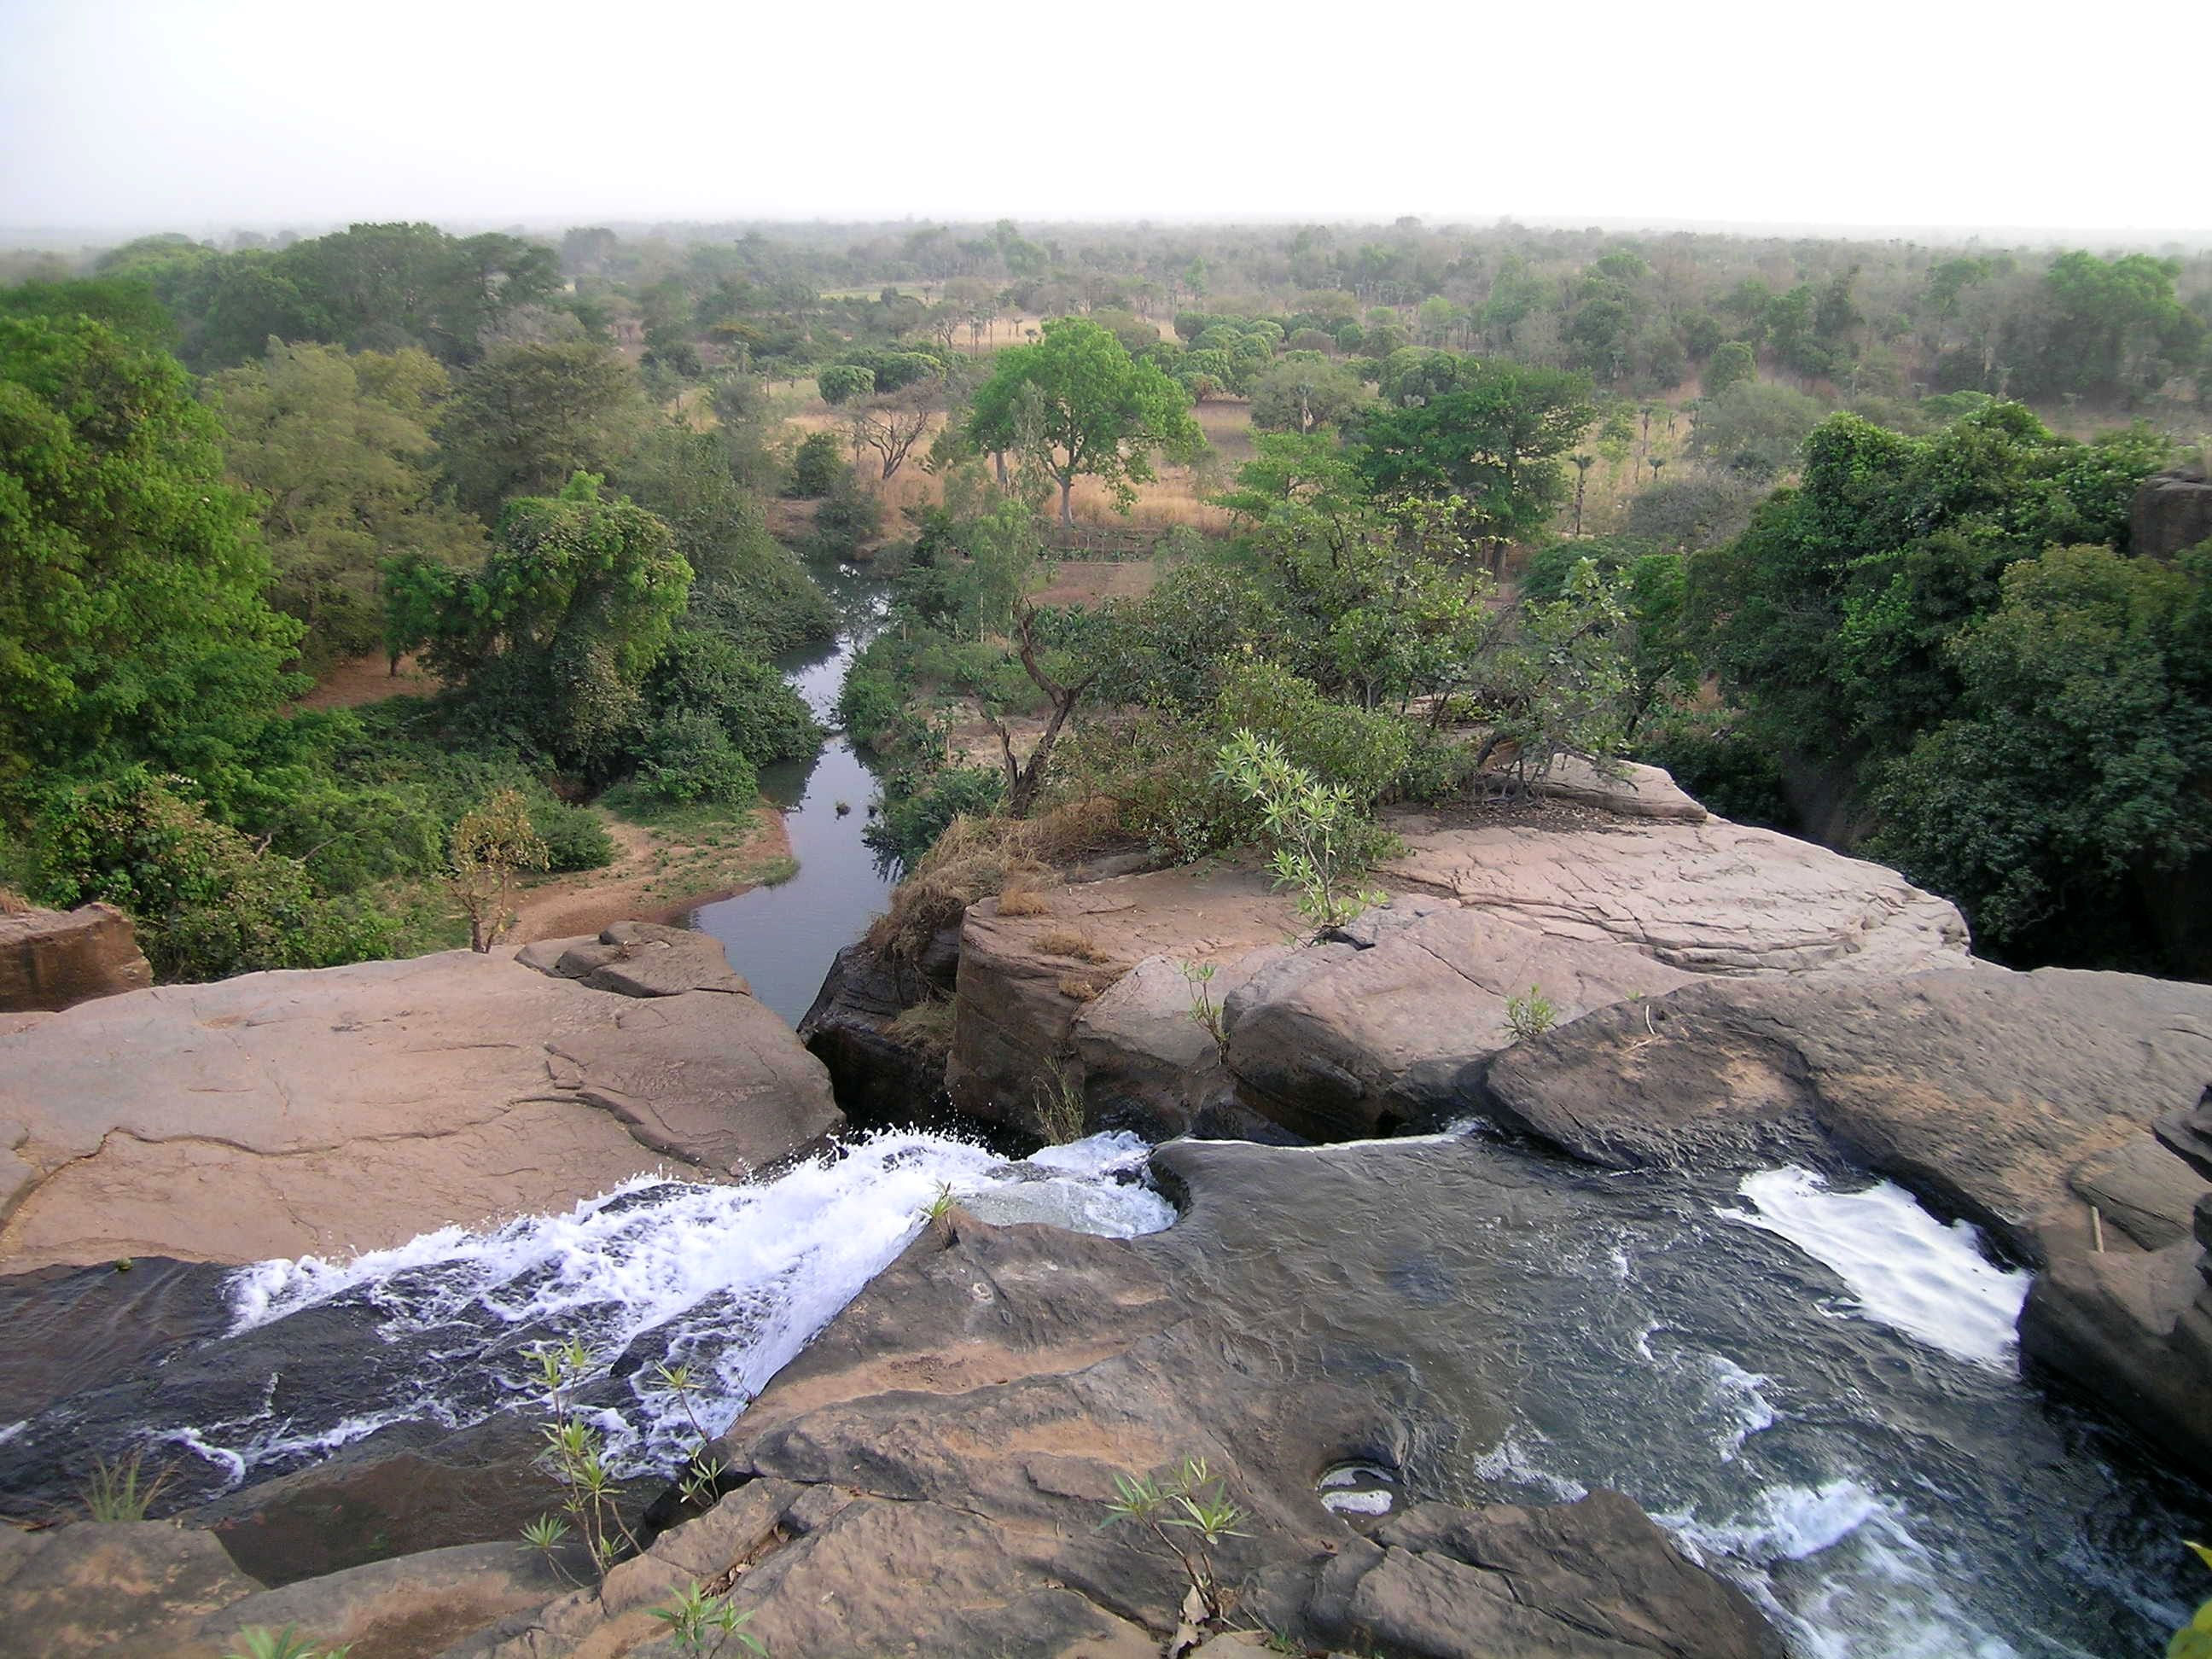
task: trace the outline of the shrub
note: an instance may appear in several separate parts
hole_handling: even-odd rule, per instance
[[[787,494],[797,498],[817,498],[826,495],[839,477],[848,475],[842,441],[834,434],[827,431],[808,434],[801,441],[795,453]]]
[[[957,817],[988,813],[997,806],[1006,789],[1003,772],[994,768],[950,766],[931,772],[917,788],[887,805],[880,822],[866,831],[870,843],[912,864],[926,854]]]
[[[547,799],[532,802],[529,808],[530,824],[547,850],[549,872],[567,872],[603,868],[614,860],[615,845],[602,819],[591,811]]]
[[[134,917],[141,945],[160,978],[198,981],[258,969],[326,966],[385,954],[390,924],[372,910],[322,896],[301,862],[261,848],[236,829],[213,821],[199,804],[182,793],[189,780],[160,777],[137,766],[110,778],[51,794],[34,828],[33,852],[41,876],[38,897],[65,908],[94,899],[114,903]]]
[[[1392,713],[1367,710],[1328,699],[1310,682],[1273,662],[1256,658],[1234,664],[1226,671],[1214,710],[1215,726],[1222,732],[1248,732],[1279,744],[1288,762],[1346,791],[1359,811],[1368,809],[1394,783],[1410,756],[1413,742],[1408,723]]]
[[[821,731],[805,702],[772,666],[744,654],[728,640],[700,629],[680,629],[647,679],[645,690],[647,704],[661,722],[676,714],[700,714],[714,720],[742,756],[757,765],[811,755],[821,742]]]
[[[883,503],[849,468],[841,471],[823,494],[814,519],[812,545],[818,555],[848,559],[882,534]]]
[[[708,802],[726,805],[750,805],[758,794],[757,775],[752,763],[739,750],[719,721],[709,714],[696,710],[678,710],[663,718],[647,734],[641,750],[636,781],[648,793],[677,803]]]
[[[1341,782],[1322,783],[1310,770],[1290,761],[1279,743],[1241,731],[1218,751],[1221,772],[1230,783],[1260,808],[1262,836],[1278,884],[1297,889],[1298,909],[1315,924],[1316,936],[1342,925],[1386,896],[1360,886],[1358,881],[1389,839],[1363,816],[1352,789]]]

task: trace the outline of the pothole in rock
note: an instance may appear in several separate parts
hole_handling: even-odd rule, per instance
[[[1371,1516],[1389,1513],[1398,1502],[1396,1475],[1376,1465],[1363,1462],[1347,1462],[1336,1465],[1323,1472],[1316,1485],[1322,1504],[1334,1513]]]

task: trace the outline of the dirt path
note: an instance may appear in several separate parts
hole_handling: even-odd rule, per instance
[[[356,708],[400,695],[430,696],[441,689],[441,682],[422,665],[414,654],[401,657],[397,677],[391,674],[388,659],[378,653],[336,662],[319,678],[316,684],[293,706],[300,710]]]
[[[617,846],[616,861],[602,869],[551,878],[525,890],[517,907],[520,920],[505,938],[510,944],[595,933],[617,920],[672,921],[702,903],[741,893],[763,882],[787,878],[793,869],[791,849],[781,812],[763,805],[745,819],[710,827],[654,828],[600,813]]]

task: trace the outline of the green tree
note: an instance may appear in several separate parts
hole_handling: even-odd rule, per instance
[[[1699,413],[1687,450],[1692,456],[1752,480],[1771,480],[1796,466],[1803,441],[1822,420],[1822,406],[1808,395],[1786,386],[1746,380],[1708,398]]]
[[[1338,425],[1365,400],[1365,386],[1354,372],[1316,353],[1291,352],[1284,356],[1260,375],[1250,389],[1251,422],[1255,428],[1310,434],[1322,427]]]
[[[394,572],[393,588],[411,593],[442,587],[434,599],[413,599],[395,621],[428,619],[421,634],[391,640],[392,648],[427,644],[434,664],[447,678],[465,683],[485,716],[526,732],[543,751],[592,773],[617,763],[643,713],[641,684],[666,648],[694,575],[665,523],[624,497],[602,500],[599,477],[579,472],[557,497],[516,500],[501,518],[496,550],[478,574],[414,568]]]
[[[643,412],[635,374],[611,349],[586,341],[509,343],[495,348],[465,375],[456,395],[447,404],[437,429],[447,471],[461,505],[490,520],[508,498],[554,490],[577,471],[605,472],[635,442]]]
[[[204,778],[232,765],[296,682],[284,672],[301,628],[264,602],[271,568],[254,532],[252,500],[222,480],[221,429],[176,362],[86,316],[62,319],[0,317],[0,793],[21,787],[42,769],[71,770],[143,756]]]
[[[1586,377],[1509,362],[1482,362],[1464,370],[1455,388],[1414,408],[1378,408],[1363,420],[1357,462],[1379,496],[1455,500],[1454,516],[1463,539],[1487,541],[1494,564],[1506,543],[1534,536],[1568,498],[1569,490],[1560,460],[1595,416]]]
[[[1004,453],[1025,442],[1021,416],[1023,389],[1034,388],[1040,416],[1036,432],[1026,436],[1038,462],[1059,487],[1060,521],[1072,525],[1072,489],[1078,477],[1096,477],[1107,485],[1124,508],[1135,499],[1134,483],[1152,479],[1151,455],[1157,451],[1179,457],[1203,448],[1203,435],[1188,413],[1188,394],[1151,362],[1135,361],[1109,331],[1084,319],[1063,319],[1046,324],[1040,342],[1002,351],[994,361],[992,374],[975,394],[969,429],[971,438],[983,451]]]
[[[1702,380],[1703,395],[1708,399],[1717,398],[1735,386],[1757,380],[1757,359],[1752,347],[1743,341],[1728,341],[1716,346],[1708,362]]]
[[[1984,947],[2018,959],[2187,970],[2191,965],[2145,947],[2164,931],[2155,913],[2157,882],[2212,851],[2212,544],[2166,565],[2093,547],[2056,547],[2006,569],[1998,608],[1960,630],[1947,648],[1962,682],[1957,714],[1922,736],[1904,758],[1884,770],[1875,799],[1886,824],[1874,848],[1917,880],[1960,902]]]
[[[382,634],[376,584],[384,561],[409,551],[464,568],[481,562],[485,543],[480,523],[432,500],[430,425],[447,387],[445,370],[419,349],[352,357],[336,347],[271,342],[263,360],[215,376],[207,396],[223,422],[228,471],[254,493],[276,580],[270,598],[307,628],[301,653],[313,664],[375,647]]]
[[[516,880],[524,871],[545,869],[550,851],[532,824],[526,802],[520,791],[510,788],[496,792],[455,823],[447,885],[471,925],[471,948],[479,953],[488,952],[510,924],[509,899]]]

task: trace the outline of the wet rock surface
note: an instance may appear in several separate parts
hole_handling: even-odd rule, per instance
[[[675,1161],[718,1176],[749,1174],[820,1143],[843,1124],[824,1073],[777,1018],[745,994],[710,939],[685,933],[682,945],[641,935],[589,969],[613,988],[529,970],[508,953],[456,952],[330,969],[249,975],[213,984],[155,988],[85,1004],[0,1031],[0,1272],[145,1255],[230,1261],[378,1248],[448,1224],[554,1208]]]
[[[1607,1492],[1559,1508],[1421,1504],[1364,1532],[1319,1503],[1316,1479],[1348,1456],[1398,1468],[1443,1429],[1408,1386],[1425,1348],[1453,1346],[1448,1328],[1411,1338],[1412,1350],[1370,1345],[1376,1331],[1419,1310],[1433,1328],[1453,1316],[1404,1260],[1412,1236],[1388,1216],[1411,1182],[1426,1203],[1492,1198],[1446,1147],[1299,1151],[1182,1142],[1159,1157],[1194,1207],[1170,1232],[1121,1243],[1030,1227],[993,1228],[957,1215],[922,1237],[780,1376],[725,1438],[719,1450],[746,1484],[611,1577],[605,1606],[581,1593],[494,1626],[455,1652],[535,1659],[622,1650],[617,1638],[690,1581],[727,1588],[770,1651],[1152,1655],[1179,1624],[1186,1582],[1171,1558],[1124,1526],[1100,1528],[1115,1480],[1202,1455],[1247,1516],[1217,1556],[1240,1622],[1359,1651],[1406,1655],[1772,1654],[1780,1649],[1748,1601],[1686,1562],[1631,1501]],[[1344,1216],[1347,1231],[1311,1229],[1319,1214]]]
[[[2020,974],[1984,965],[1969,971],[1890,978],[1834,975],[1698,983],[1645,1006],[1607,1009],[1458,1075],[1461,1105],[1591,1162],[1614,1166],[1750,1164],[1759,1149],[1811,1125],[1863,1166],[1894,1177],[1941,1208],[1984,1225],[2010,1253],[2041,1270],[2021,1324],[2023,1351],[2084,1389],[2190,1468],[2212,1474],[2212,1302],[2200,1237],[2212,1182],[2168,1146],[2185,1139],[2212,1072],[2212,987],[2059,969]]]

